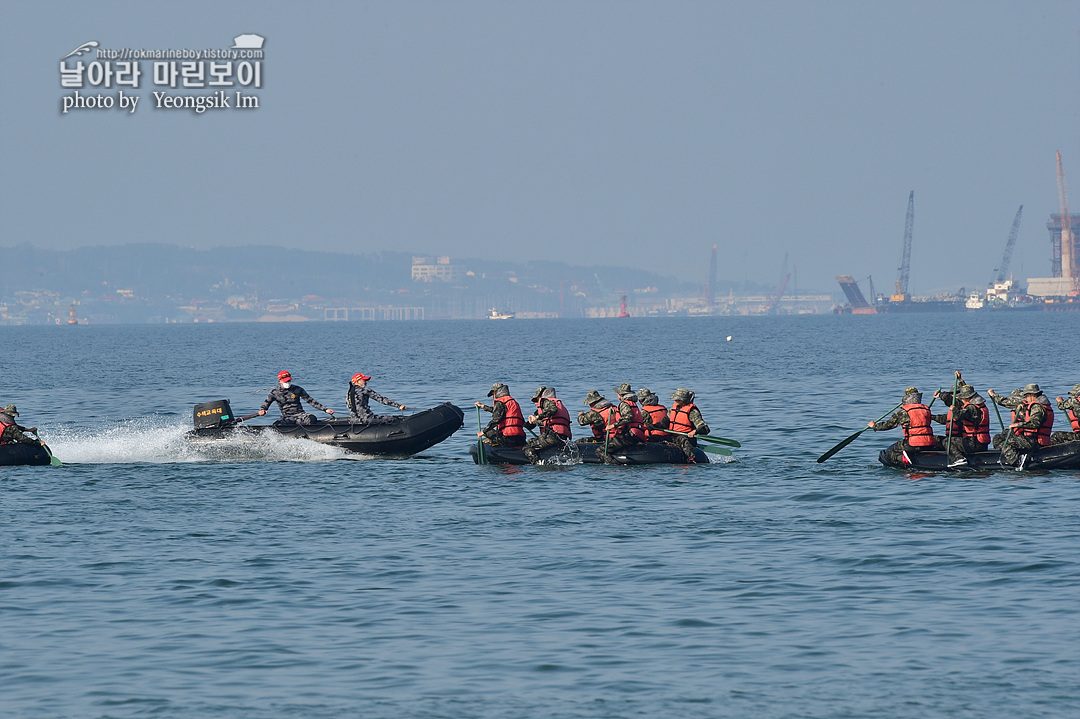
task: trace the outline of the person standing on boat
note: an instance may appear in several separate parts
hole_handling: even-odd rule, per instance
[[[555,388],[540,386],[531,398],[536,405],[538,411],[527,418],[524,426],[530,429],[537,426],[541,428],[540,436],[527,440],[523,453],[530,463],[535,464],[540,462],[539,452],[548,447],[561,447],[572,438],[569,413],[563,403],[557,398]]]
[[[1065,412],[1069,418],[1071,432],[1053,432],[1051,436],[1052,445],[1075,441],[1080,441],[1080,384],[1075,384],[1068,393],[1068,399],[1064,399],[1060,396],[1056,398],[1056,403],[1060,411]]]
[[[312,425],[318,420],[314,415],[304,411],[301,400],[307,401],[311,406],[332,415],[334,411],[325,407],[309,395],[302,387],[292,384],[290,371],[282,370],[278,375],[279,387],[271,390],[258,411],[258,415],[264,415],[272,403],[277,402],[282,416],[280,422],[287,424]]]
[[[875,431],[886,431],[899,426],[903,429],[903,437],[885,450],[886,459],[893,464],[909,464],[910,460],[904,455],[908,451],[926,451],[939,449],[939,439],[934,436],[931,424],[931,414],[929,409],[922,401],[922,393],[915,387],[909,387],[903,395],[901,407],[888,419],[880,423],[872,421],[867,426]]]
[[[637,395],[640,406],[645,437],[644,441],[651,442],[663,441],[672,435],[664,431],[668,425],[668,408],[659,404],[658,396],[647,388],[639,388]]]
[[[26,428],[18,424],[15,419],[19,414],[15,404],[7,404],[0,413],[0,444],[19,443],[37,444],[44,446],[44,441],[29,437],[23,432],[37,433],[37,427]]]
[[[486,427],[477,433],[477,437],[486,437],[493,446],[502,446],[519,447],[525,444],[524,418],[518,403],[510,394],[508,386],[500,382],[495,382],[486,396],[493,397],[493,405],[489,406],[476,401],[476,406],[492,414],[492,418]]]
[[[1009,426],[1009,433],[1002,447],[1001,454],[1001,463],[1009,465],[1023,464],[1023,458],[1030,452],[1042,446],[1049,446],[1054,417],[1053,411],[1047,406],[1048,402],[1040,401],[1044,396],[1037,383],[1029,383],[1023,389],[1023,402],[1017,409],[1013,422]]]
[[[697,444],[694,438],[697,434],[706,434],[710,433],[710,428],[704,421],[699,409],[694,403],[695,394],[684,388],[678,388],[670,396],[673,402],[668,414],[666,428],[684,434],[669,434],[665,441],[678,447],[684,454],[687,462],[695,462],[694,450]]]
[[[596,390],[590,390],[583,402],[591,408],[587,411],[579,414],[577,419],[580,426],[590,426],[595,440],[599,443],[594,455],[601,461],[607,463],[616,463],[611,457],[616,451],[639,442],[628,430],[633,417],[620,414],[617,408]],[[607,438],[607,455],[604,451],[605,434]]]
[[[390,415],[376,415],[369,409],[369,398],[386,405],[395,407],[404,411],[407,407],[387,398],[367,387],[367,381],[372,378],[362,373],[357,373],[351,379],[347,395],[347,404],[350,414],[350,421],[359,424],[389,424],[397,421],[398,417]]]

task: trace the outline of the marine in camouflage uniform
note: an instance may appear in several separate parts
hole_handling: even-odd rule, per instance
[[[539,402],[538,411],[526,418],[525,427],[531,429],[541,425],[541,421],[555,416],[558,411],[555,388],[542,386],[536,390],[530,401],[535,403]],[[551,447],[564,447],[571,440],[560,435],[549,426],[543,426],[539,436],[527,440],[523,452],[526,458],[533,464],[538,464],[541,460],[539,453],[544,449]]]
[[[1,434],[0,432],[0,444],[17,443],[38,444],[44,446],[44,441],[29,437],[24,432],[37,433],[37,427],[26,428],[18,424],[15,419],[19,414],[18,410],[14,404],[7,404],[0,413],[0,423],[7,425]]]
[[[1022,391],[1024,396],[1021,405],[1027,403],[1029,396],[1035,399],[1032,405],[1027,419],[1023,420],[1020,416],[1021,409],[1017,409],[1017,416],[1009,427],[1009,432],[1001,448],[1001,464],[1017,466],[1021,459],[1021,454],[1025,455],[1040,446],[1036,435],[1026,436],[1018,434],[1016,430],[1037,430],[1047,418],[1049,402],[1036,384],[1030,383]]]
[[[289,372],[283,371],[279,373],[279,386],[270,391],[259,410],[259,415],[264,415],[272,403],[277,403],[283,417],[278,421],[282,424],[312,425],[318,420],[314,415],[304,411],[301,400],[307,401],[311,406],[332,415],[334,410],[327,408],[314,399],[301,387],[291,383],[291,376]]]
[[[507,417],[507,408],[505,402],[494,401],[492,405],[485,405],[477,401],[474,405],[492,414],[492,418],[481,432],[488,440],[492,446],[521,446],[525,444],[524,432],[520,435],[504,435],[500,430],[499,426]],[[510,396],[508,385],[497,381],[491,387],[487,396],[496,397]]]
[[[982,422],[982,412],[974,398],[984,401],[977,393],[971,385],[963,384],[957,389],[955,406],[953,406],[954,397],[952,392],[948,391],[935,392],[935,396],[941,399],[946,405],[953,408],[955,417],[954,432],[950,440],[948,433],[948,413],[931,415],[931,420],[947,427],[945,436],[937,438],[939,448],[948,450],[948,461],[950,465],[965,459],[964,455],[987,450],[987,446],[974,437],[965,437],[961,435],[959,425],[963,423],[969,423],[977,427]],[[969,400],[967,405],[959,400]]]
[[[1056,398],[1057,407],[1063,412],[1067,413],[1071,412],[1074,417],[1080,418],[1080,384],[1075,384],[1070,392],[1068,392],[1068,398],[1064,399],[1060,396]],[[1080,431],[1075,430],[1078,422],[1074,421],[1070,418],[1071,427],[1074,431],[1064,432],[1058,431],[1052,433],[1051,438],[1052,444],[1058,444],[1075,441],[1080,441]]]
[[[687,420],[693,425],[695,434],[709,434],[710,428],[704,421],[700,411],[694,403],[695,394],[684,388],[677,388],[670,396],[673,403],[668,416],[652,426],[657,429],[665,429],[671,426],[670,420],[672,412],[688,404],[693,405],[687,414]],[[680,448],[688,462],[695,462],[696,439],[679,434],[672,434],[662,441]]]
[[[610,402],[596,390],[591,390],[587,395],[583,403],[591,407],[588,411],[579,413],[577,420],[580,426],[591,426],[595,438],[599,445],[595,451],[595,456],[604,463],[616,463],[612,456],[617,451],[637,443],[639,441],[629,433],[629,428],[632,418],[632,414],[623,414]],[[618,418],[612,425],[608,425],[601,411],[612,407],[615,413],[620,414]],[[614,432],[607,438],[607,454],[605,454],[604,435],[609,432],[609,428]],[[625,404],[629,410],[629,405],[623,402],[621,405]]]
[[[387,398],[366,386],[367,381],[371,377],[358,372],[351,380],[347,393],[347,404],[350,414],[350,420],[355,423],[373,425],[390,424],[398,421],[399,417],[391,415],[376,415],[369,409],[369,400],[374,400],[385,405],[404,410],[405,406]]]
[[[906,435],[883,451],[886,459],[891,464],[906,464],[904,453],[909,452],[931,451],[944,448],[940,437],[933,437],[934,443],[926,446],[913,446],[908,443],[908,431],[911,425],[911,419],[907,410],[902,405],[887,419],[881,422],[869,422],[867,426],[875,431],[886,431],[899,427],[903,427]],[[901,400],[904,405],[922,405],[922,393],[914,387],[910,387],[905,392]]]

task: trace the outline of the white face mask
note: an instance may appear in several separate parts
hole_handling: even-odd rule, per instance
[[[282,389],[286,389],[290,388],[291,384],[291,383],[287,381],[281,382]]]

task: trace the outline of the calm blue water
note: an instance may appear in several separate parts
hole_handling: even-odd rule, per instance
[[[1080,715],[1080,474],[906,475],[878,466],[875,453],[898,436],[868,433],[824,465],[815,457],[895,404],[904,388],[950,386],[954,367],[978,387],[1004,390],[1037,380],[1055,397],[1080,380],[1075,361],[1080,314],[1025,314],[916,316],[45,328],[0,327],[5,403],[15,401],[68,467],[0,468],[0,717],[1059,717]],[[572,408],[594,387],[606,392],[620,381],[649,386],[665,397],[677,386],[691,387],[715,433],[743,440],[737,462],[694,467],[475,467],[466,454],[477,421],[471,406],[498,379],[525,399],[538,384],[554,385]],[[196,449],[182,442],[194,402],[228,397],[237,413],[253,411],[282,367],[321,401],[343,411],[347,377],[364,370],[377,390],[414,408],[451,400],[466,409],[466,427],[453,438],[412,460],[347,459],[335,450],[286,441]]]

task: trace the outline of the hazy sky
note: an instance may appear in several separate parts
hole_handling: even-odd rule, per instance
[[[997,267],[1018,205],[1025,215],[1012,265],[1018,277],[1049,275],[1048,216],[1058,210],[1054,152],[1060,150],[1073,179],[1074,210],[1080,207],[1080,1],[889,2],[260,2],[111,3],[5,2],[0,30],[0,245],[32,244],[52,248],[153,241],[200,247],[258,244],[353,252],[393,250],[505,259],[546,259],[643,267],[704,281],[712,244],[721,247],[720,277],[776,283],[785,251],[797,270],[798,286],[835,290],[835,274],[872,275],[878,288],[890,288],[897,275],[909,191],[916,191],[910,290],[917,294],[984,285]],[[229,48],[242,32],[266,37],[258,111],[153,109],[152,61],[144,60],[136,113],[114,109],[61,112],[60,59],[84,42],[97,40],[102,48],[165,49]],[[207,93],[179,88],[172,95]]]

